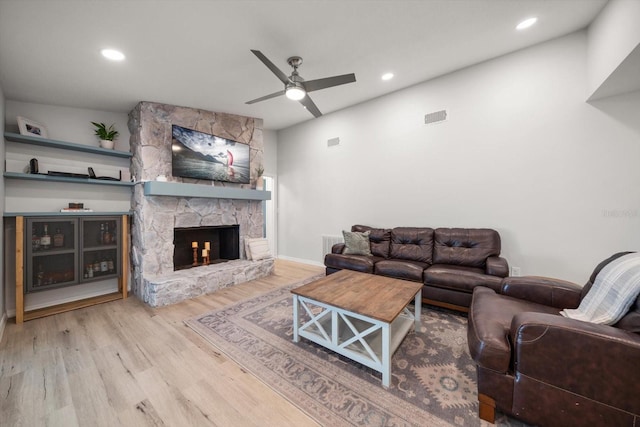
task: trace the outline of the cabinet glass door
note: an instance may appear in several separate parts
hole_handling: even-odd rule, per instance
[[[120,254],[118,240],[120,236],[121,228],[121,219],[118,217],[90,217],[92,218],[81,218],[82,236],[81,261],[82,268],[82,272],[81,282],[89,282],[109,278],[118,277],[120,268],[119,258]]]
[[[27,271],[25,285],[25,292],[27,293],[77,284],[78,280],[77,275],[77,221],[73,219],[50,218],[27,219],[27,233],[25,233],[25,243],[27,262]]]

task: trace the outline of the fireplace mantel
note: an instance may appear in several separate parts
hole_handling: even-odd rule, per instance
[[[144,183],[144,196],[151,196],[193,197],[204,198],[236,199],[241,200],[271,200],[271,191],[255,190],[232,187],[211,186],[200,184],[194,184],[159,181],[148,181]]]

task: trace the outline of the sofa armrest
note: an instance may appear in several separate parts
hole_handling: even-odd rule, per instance
[[[516,377],[524,376],[560,389],[636,414],[640,413],[640,401],[636,392],[640,383],[640,369],[636,368],[640,356],[640,335],[609,326],[589,323],[550,314],[524,312],[514,316],[511,326],[511,338],[514,345],[514,358]]]
[[[330,253],[337,254],[342,254],[345,247],[345,244],[343,243],[337,243],[332,246],[332,252]]]
[[[500,293],[508,296],[561,309],[569,308],[573,309],[578,307],[580,303],[582,287],[574,283],[562,280],[552,278],[532,276],[524,276],[522,277],[508,277],[503,279]]]
[[[508,263],[506,259],[498,256],[491,256],[486,259],[486,274],[501,277],[507,277],[509,273]]]

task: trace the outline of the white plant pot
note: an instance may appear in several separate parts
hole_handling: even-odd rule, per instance
[[[111,140],[100,140],[100,147],[107,149],[113,149],[115,144],[115,142]]]

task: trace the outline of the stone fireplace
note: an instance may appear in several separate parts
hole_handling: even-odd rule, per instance
[[[259,119],[149,102],[140,102],[129,115],[129,129],[131,133],[132,174],[140,184],[135,185],[132,200],[133,219],[132,224],[132,248],[131,253],[133,272],[132,288],[135,295],[151,306],[162,306],[211,292],[221,288],[267,276],[273,272],[274,260],[248,261],[244,251],[244,238],[262,237],[264,219],[262,207],[263,193],[252,189],[247,185],[172,177],[171,141],[172,137],[171,126],[176,125],[227,138],[249,145],[251,154],[250,169],[253,180],[256,169],[263,164],[262,121]],[[224,226],[236,227],[238,236],[237,259],[189,269],[174,269],[174,254],[179,242],[175,240],[174,229],[188,229],[196,227],[215,229]],[[198,241],[201,251],[206,240],[193,238],[187,242]]]

